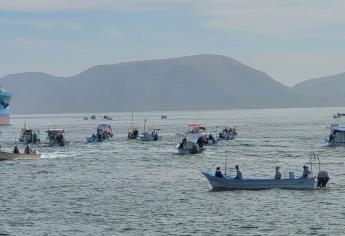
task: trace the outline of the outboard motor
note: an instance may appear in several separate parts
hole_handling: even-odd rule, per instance
[[[322,188],[326,187],[327,184],[329,180],[330,179],[327,171],[320,171],[317,176],[317,180],[318,180],[317,186],[320,188]]]

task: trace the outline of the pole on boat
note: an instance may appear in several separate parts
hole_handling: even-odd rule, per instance
[[[226,176],[227,168],[227,151],[224,153],[226,153],[225,164],[224,176],[225,174]]]
[[[132,121],[132,133],[134,129],[134,122],[133,115],[133,111],[132,113],[132,117],[131,115]]]
[[[147,119],[145,119],[144,122],[144,134],[146,131],[146,125]]]

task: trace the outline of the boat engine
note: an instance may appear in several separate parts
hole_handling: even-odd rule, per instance
[[[329,180],[330,179],[327,171],[320,171],[317,176],[317,180],[318,180],[317,186],[320,188],[322,188],[326,187],[327,184]]]

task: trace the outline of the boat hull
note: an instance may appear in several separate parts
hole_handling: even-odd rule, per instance
[[[4,152],[0,152],[0,161],[13,160],[35,160],[40,159],[41,154],[20,154]]]
[[[214,173],[208,172],[203,172],[203,174],[208,180],[211,185],[213,190],[254,190],[277,189],[315,189],[317,183],[315,178],[297,179],[283,179],[279,180],[271,179],[245,179],[239,180],[229,176],[225,176],[222,178],[214,176]]]

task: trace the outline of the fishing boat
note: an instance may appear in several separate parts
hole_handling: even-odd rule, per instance
[[[147,120],[145,118],[144,123],[144,132],[143,132],[139,135],[139,139],[142,141],[157,141],[161,139],[162,137],[162,130],[158,128],[147,129],[149,130],[146,131],[146,124]]]
[[[187,131],[181,132],[176,135],[177,143],[176,148],[179,154],[185,155],[188,154],[196,154],[201,153],[206,149],[206,145],[207,141],[206,142],[205,137],[202,133],[207,129],[201,124],[197,123],[193,123],[188,125]]]
[[[218,134],[218,138],[221,140],[232,140],[236,138],[238,134],[236,127],[234,126],[233,128],[229,127],[231,128],[226,127],[220,132]]]
[[[105,120],[112,120],[112,117],[108,116],[109,115],[104,115],[103,118]]]
[[[0,161],[11,160],[35,160],[40,159],[41,154],[37,151],[32,150],[28,145],[26,147],[23,153],[20,153],[18,148],[16,144],[13,151],[14,152],[10,152],[0,151]]]
[[[337,119],[335,118],[340,118],[345,116],[345,113],[337,113],[332,115],[333,117],[333,118]]]
[[[319,172],[317,177],[313,176],[312,165],[312,161],[310,161],[311,171],[308,171],[308,175],[296,178],[293,171],[289,172],[289,178],[283,178],[279,179],[271,178],[247,178],[237,179],[233,176],[226,175],[226,173],[221,176],[216,176],[215,172],[206,171],[201,173],[207,178],[213,190],[253,190],[276,189],[314,189],[318,187],[321,188],[326,188],[329,180],[328,172],[324,171],[320,171],[320,161],[319,164]],[[317,158],[318,162],[319,160],[318,156]],[[314,154],[314,158],[316,157]],[[225,169],[226,172],[226,166]]]
[[[131,128],[128,129],[128,133],[127,138],[130,139],[137,139],[139,134],[139,133],[138,129],[134,127],[134,122],[133,113],[132,111],[131,122]]]
[[[196,139],[191,135],[187,135],[182,138],[182,140],[176,145],[176,149],[177,149],[179,154],[183,155],[190,154],[196,154],[201,153],[207,148],[203,145],[199,145],[197,140],[201,138],[200,136]]]
[[[331,124],[331,126],[326,128],[330,130],[328,135],[325,138],[326,147],[327,146],[332,147],[341,146],[345,146],[345,127],[343,126],[339,126],[339,124]]]
[[[101,124],[99,125],[98,125],[96,130],[96,134],[94,134],[90,137],[87,137],[86,139],[88,143],[101,142],[108,141],[112,140],[113,136],[112,128],[110,124]]]
[[[69,144],[69,142],[65,137],[65,131],[62,129],[49,129],[46,131],[47,133],[46,143],[50,146],[64,146]]]
[[[20,154],[1,151],[0,152],[0,161],[11,160],[35,160],[40,159],[41,155],[39,153],[27,154]]]
[[[167,115],[162,114],[161,117],[161,119],[167,119]]]
[[[25,127],[21,129],[19,140],[20,143],[29,144],[39,144],[41,141],[39,137],[39,130],[35,130],[30,128],[27,128],[25,124],[24,126]]]

